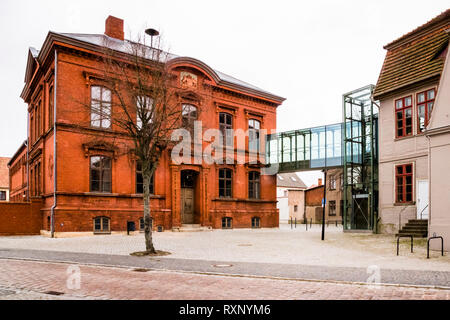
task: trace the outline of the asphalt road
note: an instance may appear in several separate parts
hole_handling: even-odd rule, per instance
[[[38,250],[6,249],[0,249],[0,259],[18,259],[85,264],[90,264],[130,268],[142,268],[156,270],[164,270],[202,273],[223,274],[268,277],[276,277],[292,279],[357,282],[366,283],[372,274],[367,268],[353,267],[333,267],[289,264],[263,263],[233,262],[181,259],[162,257],[144,257],[66,252]],[[398,284],[450,288],[450,272],[409,270],[383,269],[379,270],[379,282],[386,284]]]

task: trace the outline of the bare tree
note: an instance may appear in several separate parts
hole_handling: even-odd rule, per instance
[[[150,186],[152,178],[162,155],[171,143],[171,133],[183,125],[181,108],[176,99],[177,88],[174,77],[167,66],[167,62],[170,58],[169,54],[161,49],[161,42],[159,36],[156,42],[152,40],[153,45],[149,48],[141,37],[136,41],[125,41],[119,44],[112,41],[104,43],[104,51],[100,59],[103,70],[102,80],[111,93],[110,104],[94,103],[85,106],[90,108],[91,115],[90,122],[105,121],[133,141],[134,147],[132,151],[142,167],[143,186],[144,223],[146,254],[156,254],[152,238],[152,219],[150,203]]]

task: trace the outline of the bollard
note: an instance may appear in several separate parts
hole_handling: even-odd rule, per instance
[[[435,236],[429,238],[427,241],[427,259],[429,259],[429,248],[430,240],[435,239],[441,239],[441,255],[444,256],[443,241],[444,243],[443,237],[441,236],[437,236],[433,235]]]
[[[413,253],[413,236],[411,235],[398,235],[397,238],[397,257],[399,254],[399,241],[401,237],[409,237],[411,240],[411,253]]]
[[[297,226],[297,219],[295,217],[295,229]]]

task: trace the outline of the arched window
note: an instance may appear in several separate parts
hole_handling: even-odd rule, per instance
[[[232,119],[232,115],[228,113],[220,112],[219,115],[219,130],[221,131],[224,141],[223,139],[225,147],[226,146],[232,146],[233,144],[233,135],[232,128],[233,130]]]
[[[249,151],[257,152],[259,151],[260,143],[260,130],[261,128],[260,121],[254,119],[250,119],[248,123],[249,131]]]
[[[104,156],[90,156],[90,192],[111,192],[111,158]]]
[[[94,233],[109,233],[110,231],[110,219],[107,217],[96,217],[93,219],[94,227]]]
[[[194,106],[190,104],[183,104],[182,107],[182,115],[183,127],[186,129],[191,131],[192,134],[194,127],[194,122],[197,120],[198,116],[198,112],[197,107]]]
[[[260,173],[255,171],[250,171],[248,177],[248,195],[250,199],[260,199]]]
[[[111,128],[111,119],[110,121],[111,113],[111,91],[105,87],[99,86],[91,86],[91,124],[93,127],[106,128]]]
[[[219,197],[224,198],[231,198],[232,196],[232,169],[223,168],[219,170]]]
[[[232,218],[230,217],[225,217],[223,218],[222,219],[222,229],[231,229],[232,227]]]
[[[258,217],[254,217],[251,219],[252,227],[253,228],[260,228],[260,218]]]

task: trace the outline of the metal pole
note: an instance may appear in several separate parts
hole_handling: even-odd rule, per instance
[[[322,223],[322,233],[321,240],[323,241],[325,238],[325,217],[326,199],[326,195],[327,177],[327,172],[328,171],[324,170],[324,188],[323,205]]]

